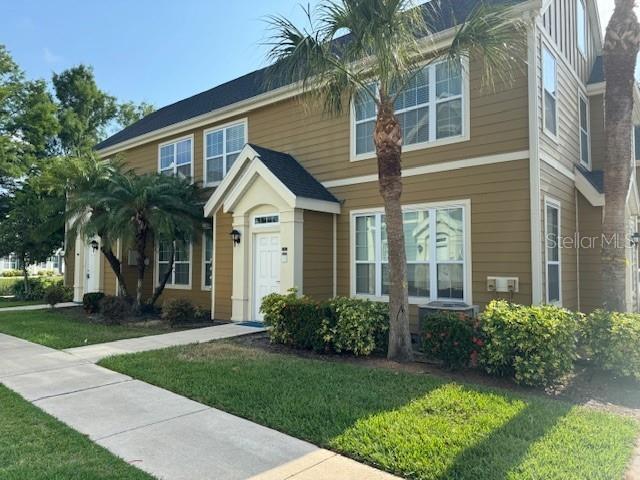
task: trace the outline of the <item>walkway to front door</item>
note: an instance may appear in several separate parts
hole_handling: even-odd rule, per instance
[[[260,306],[263,298],[268,294],[280,292],[280,233],[261,233],[255,235],[254,277],[254,318],[258,320],[262,321],[262,315],[260,312]]]

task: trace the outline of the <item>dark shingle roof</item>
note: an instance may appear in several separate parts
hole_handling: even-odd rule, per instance
[[[581,164],[576,164],[576,167],[580,173],[584,176],[599,193],[604,193],[604,172],[601,170],[596,170],[590,171]]]
[[[231,81],[159,109],[142,119],[108,138],[97,145],[96,149],[101,150],[154,131],[185,121],[257,96],[280,87],[284,86],[284,82],[266,81],[269,76],[270,67],[265,67]],[[481,0],[439,0],[438,14],[434,16],[434,7],[435,1],[427,3],[422,6],[427,23],[431,32],[443,31],[464,21],[478,4]],[[525,0],[484,0],[484,4],[516,4]],[[346,35],[336,39],[336,45],[349,41],[350,36]]]
[[[269,170],[295,195],[301,197],[338,203],[340,202],[291,155],[262,147],[253,144],[249,144],[259,155],[260,159]]]
[[[603,58],[602,56],[598,56],[595,62],[589,79],[587,84],[593,84],[600,83],[605,81],[604,73]]]

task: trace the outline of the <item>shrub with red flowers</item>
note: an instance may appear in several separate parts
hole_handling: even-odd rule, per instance
[[[438,313],[428,315],[421,319],[421,332],[423,353],[429,358],[442,361],[445,366],[452,369],[470,366],[477,366],[478,355],[484,344],[484,340],[480,331],[478,321],[463,314],[443,311]]]

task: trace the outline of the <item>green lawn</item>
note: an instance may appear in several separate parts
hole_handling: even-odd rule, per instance
[[[323,446],[408,478],[446,480],[519,479],[574,480],[622,479],[639,427],[635,421],[558,401],[444,381],[427,375],[404,373],[270,353],[226,341],[109,358],[102,361],[101,365],[163,387],[201,402]]]
[[[53,348],[61,349],[108,342],[126,338],[132,338],[165,333],[173,331],[164,326],[110,326],[86,321],[81,308],[71,308],[71,309],[27,311],[23,312],[0,312],[0,332]]]
[[[114,456],[79,433],[69,428],[24,400],[20,397],[4,387],[0,385],[0,477],[4,480],[82,480],[113,479],[150,480],[151,477]]]
[[[37,300],[25,301],[9,299],[0,298],[0,309],[10,307],[24,306],[33,305],[40,305],[45,304],[45,300]]]

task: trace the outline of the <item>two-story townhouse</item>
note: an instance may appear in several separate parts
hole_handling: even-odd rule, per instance
[[[443,62],[425,66],[396,106],[404,131],[403,171],[406,245],[412,325],[417,326],[417,306],[438,300],[485,306],[492,298],[509,298],[518,303],[557,303],[573,309],[590,310],[599,304],[599,248],[579,248],[546,240],[598,234],[604,199],[601,180],[603,120],[602,38],[595,0],[521,0],[513,11],[527,20],[528,57],[523,69],[514,69],[511,82],[497,82],[492,90],[481,87],[482,58],[472,58],[457,67]],[[211,310],[214,319],[240,321],[260,319],[259,304],[265,293],[292,289],[321,300],[337,295],[385,300],[387,286],[384,218],[371,135],[375,115],[374,106],[359,98],[352,99],[351,109],[337,119],[304,107],[299,100],[302,90],[298,84],[267,88],[267,67],[163,108],[99,144],[96,149],[104,157],[120,156],[135,171],[186,175],[209,189],[204,212],[211,221],[211,229],[191,245],[177,245],[176,269],[162,298],[185,297]],[[68,283],[74,285],[76,301],[87,291],[118,292],[116,279],[90,240],[78,238],[69,252]],[[146,292],[150,294],[167,259],[162,242],[155,241]],[[126,278],[134,278],[133,258],[122,244],[118,249]],[[449,1],[457,19],[464,19],[476,0]],[[634,178],[629,201],[630,229],[639,208]],[[637,294],[637,268],[629,267],[629,305]],[[445,42],[450,41],[456,26],[450,18],[438,35]]]

